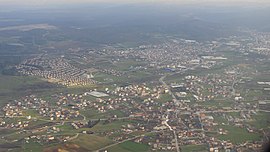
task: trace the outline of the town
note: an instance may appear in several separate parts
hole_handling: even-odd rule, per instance
[[[80,148],[85,146],[78,142],[82,138],[107,138],[97,147],[87,149],[91,151],[110,151],[116,146],[130,141],[150,147],[151,151],[184,151],[189,148],[197,148],[201,151],[217,152],[222,151],[260,151],[265,143],[269,142],[269,116],[270,108],[269,77],[260,78],[270,72],[263,69],[269,61],[270,49],[269,34],[250,32],[250,38],[236,37],[223,38],[207,43],[200,43],[194,40],[177,39],[169,40],[161,44],[145,45],[133,48],[121,49],[107,46],[99,50],[93,49],[80,50],[80,60],[67,54],[55,57],[41,55],[24,61],[16,66],[17,73],[24,75],[40,77],[51,83],[55,83],[67,87],[83,87],[83,91],[53,93],[47,96],[32,94],[11,101],[2,108],[1,127],[15,131],[0,138],[10,143],[24,142],[25,144],[38,143],[43,146],[49,146],[53,144],[66,145],[57,147],[57,149],[72,148],[68,146],[74,141]],[[260,59],[254,59],[251,55],[260,55]],[[69,50],[71,55],[74,50]],[[89,66],[80,66],[80,64]]]

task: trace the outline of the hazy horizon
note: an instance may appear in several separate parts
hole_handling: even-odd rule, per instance
[[[263,151],[270,138],[270,0],[0,0],[0,144],[0,152],[10,151],[15,152],[87,152],[91,151],[102,152],[198,152],[224,151],[228,152],[245,151]]]
[[[96,3],[119,3],[123,4],[134,3],[162,3],[171,4],[169,3],[176,4],[206,4],[225,5],[270,5],[270,1],[268,0],[38,0],[40,1],[34,0],[23,0],[25,1],[19,0],[0,0],[1,5],[24,5],[31,6],[46,5],[65,4],[78,4],[83,3],[81,4],[89,3],[87,4]]]

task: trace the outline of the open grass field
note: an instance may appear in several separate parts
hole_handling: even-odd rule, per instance
[[[112,141],[104,137],[101,137],[93,135],[84,134],[80,134],[77,138],[65,143],[57,145],[52,144],[43,149],[44,152],[53,152],[57,151],[66,152],[72,151],[77,152],[77,151],[81,152],[85,152],[94,151],[111,144],[113,143]]]
[[[96,87],[95,85],[80,87],[73,87],[69,88],[51,83],[50,83],[45,80],[36,77],[26,76],[12,76],[0,75],[0,106],[2,106],[8,102],[19,98],[23,96],[34,94],[41,98],[45,100],[50,101],[52,100],[51,95],[58,93],[75,93],[73,94],[79,93],[83,93],[92,89]],[[35,114],[30,112],[30,114]],[[24,113],[27,114],[28,112]]]
[[[0,136],[2,136],[14,133],[15,132],[17,131],[14,129],[8,129],[2,128],[4,129],[0,129]],[[1,141],[0,140],[0,142],[1,142]]]
[[[61,133],[65,134],[68,133],[66,134],[73,133],[75,132],[73,126],[72,128],[71,123],[65,123],[64,125],[60,125],[56,127],[59,128]]]
[[[185,146],[181,146],[181,152],[207,152],[208,150],[207,146],[205,145],[187,145]]]
[[[38,128],[48,126],[50,126],[56,123],[54,122],[50,122],[42,120],[37,119],[36,121],[30,121],[29,125],[25,128],[29,130],[30,130]]]
[[[123,76],[119,77],[111,75],[104,73],[103,73],[99,72],[101,73],[96,73],[94,76],[94,80],[95,80],[102,83],[106,83],[117,82],[115,81],[119,82],[123,82],[127,81],[127,78]]]
[[[104,124],[101,122],[95,126],[91,129],[93,131],[102,132],[106,131],[119,130],[123,124],[124,125],[135,123],[133,122],[135,121],[129,120],[120,120],[116,121],[112,122],[113,123]]]
[[[108,151],[109,152],[148,152],[150,147],[148,145],[137,143],[131,141],[127,141],[125,142],[120,144],[109,148]]]
[[[155,80],[158,80],[159,76],[153,75],[151,73],[144,71],[130,71],[125,74],[121,76],[116,76],[100,72],[95,74],[93,79],[99,82],[107,84],[112,84],[110,83],[122,85],[124,84],[137,83],[142,83]]]
[[[258,114],[253,116],[252,119],[254,119],[250,122],[248,123],[251,125],[257,128],[258,129],[269,129],[270,127],[270,113],[263,112],[259,112]]]
[[[80,114],[84,116],[88,119],[97,119],[106,118],[107,116],[107,114],[105,113],[99,113],[97,110],[93,109],[86,109],[84,110],[80,110]]]
[[[46,82],[39,79],[33,77],[15,76],[10,76],[0,75],[0,104],[1,106],[8,102],[10,100],[16,99],[17,98],[23,95],[26,95],[30,93],[29,91],[31,90],[31,86],[33,87],[46,83]]]
[[[26,117],[15,117],[13,118],[3,118],[3,122],[4,121],[7,123],[15,123],[19,121],[27,121]]]
[[[42,151],[43,150],[43,146],[40,144],[34,141],[30,141],[29,143],[24,143],[23,142],[21,151],[24,152],[35,152]]]
[[[218,138],[221,140],[228,140],[232,142],[233,143],[238,144],[248,141],[257,141],[261,139],[263,137],[259,134],[255,133],[249,133],[245,128],[241,128],[233,126],[228,125],[224,125],[224,126],[219,127],[222,128],[228,131],[228,134],[226,135],[218,135]]]
[[[94,88],[96,86],[92,86],[78,87],[68,88],[63,86],[55,85],[57,84],[50,83],[42,79],[36,78],[38,77],[24,76],[12,76],[0,75],[0,106],[2,106],[11,101],[27,95],[31,95],[34,94],[43,99],[48,101],[52,101],[51,95],[58,93],[75,93],[73,94],[79,93],[83,93],[90,90]],[[31,114],[36,115],[28,111],[24,114],[28,114],[28,113]]]
[[[216,122],[220,124],[224,123],[225,124],[229,123],[228,122],[228,120],[222,116],[220,115],[216,115],[212,116],[214,117],[214,122]]]
[[[33,109],[30,109],[23,111],[23,116],[27,116],[36,117],[39,115],[38,111]]]
[[[96,136],[94,135],[80,134],[77,139],[73,140],[72,143],[79,145],[79,146],[84,148],[88,150],[89,151],[93,151],[106,146],[107,145],[112,144],[113,142],[107,138],[103,137]]]
[[[22,76],[8,76],[0,75],[0,84],[1,82],[0,89],[1,93],[10,92],[15,89],[19,91],[25,89],[22,87],[26,86],[25,87],[33,85],[37,83],[39,83],[43,82],[43,81],[39,79],[34,77]]]
[[[108,113],[109,113],[111,117],[112,116],[116,115],[119,119],[119,117],[124,117],[128,115],[124,115],[126,114],[120,110],[110,110]]]
[[[168,101],[171,101],[172,100],[172,96],[170,94],[166,93],[167,94],[162,94],[159,99],[155,100],[160,103],[164,103]]]
[[[139,62],[131,59],[125,59],[121,61],[116,63],[114,68],[117,70],[122,71],[127,71],[137,66],[144,66],[148,63],[143,62]]]
[[[230,107],[233,103],[232,101],[228,100],[212,100],[203,102],[198,103],[202,106],[207,107],[216,107],[220,108],[225,107]]]
[[[17,140],[18,141],[25,138],[26,137],[30,136],[32,134],[30,133],[20,133],[17,132],[7,135],[5,139],[7,139],[10,143],[10,141],[14,141]]]

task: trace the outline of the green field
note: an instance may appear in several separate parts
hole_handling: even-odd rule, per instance
[[[74,140],[72,140],[72,143],[79,145],[79,146],[84,148],[90,151],[96,150],[100,148],[105,147],[105,146],[113,143],[112,141],[107,138],[103,137],[96,136],[94,135],[80,134],[78,138]]]
[[[137,143],[131,141],[127,141],[125,142],[120,144],[109,148],[108,151],[109,152],[146,152],[150,151],[150,147],[148,145]]]
[[[100,73],[102,72],[95,74],[94,76],[94,80],[99,81],[97,82],[108,83],[117,82],[115,81],[120,82],[127,81],[127,78],[123,76],[119,77],[112,75],[111,75],[104,73]]]
[[[207,152],[208,150],[207,146],[205,145],[187,145],[185,146],[181,146],[181,152]]]
[[[225,107],[230,107],[233,103],[233,101],[224,99],[225,100],[213,100],[202,102],[200,102],[200,105],[206,107],[216,107],[220,108]]]
[[[255,133],[249,133],[245,128],[241,128],[233,126],[228,125],[224,125],[224,126],[219,127],[222,128],[228,131],[228,134],[226,135],[218,135],[218,138],[221,140],[228,140],[232,142],[233,143],[238,144],[248,141],[257,141],[261,139],[263,137],[259,134]]]
[[[43,151],[50,152],[61,151],[65,152],[70,151],[78,152],[76,151],[85,152],[94,151],[111,144],[113,144],[114,143],[110,140],[104,137],[101,137],[93,135],[83,134],[79,134],[76,138],[71,141],[66,142],[61,144],[52,144],[46,147],[44,151],[44,148]]]
[[[60,125],[56,128],[59,128],[61,133],[74,133],[74,128],[72,127],[70,123],[65,123],[64,125]]]
[[[106,118],[107,117],[106,113],[101,113],[94,109],[87,109],[85,110],[80,110],[80,114],[84,116],[88,119],[97,119]]]
[[[253,116],[252,119],[254,119],[250,122],[248,123],[250,124],[258,129],[269,129],[270,127],[270,113],[263,112],[259,112],[258,114]]]
[[[27,116],[36,117],[39,115],[38,111],[33,109],[30,109],[23,111],[23,116]]]
[[[143,62],[139,62],[131,59],[123,59],[125,60],[120,60],[122,61],[115,63],[117,64],[113,64],[116,66],[115,69],[121,71],[127,71],[133,68],[134,67],[139,66],[143,66],[147,64],[148,63]]]
[[[30,91],[32,91],[31,89],[43,84],[47,83],[46,82],[34,77],[16,76],[10,76],[0,75],[0,93],[1,91],[0,98],[0,105],[2,105],[6,103],[10,100],[16,99],[23,95],[29,94]]]
[[[218,115],[219,116],[215,115],[213,116],[214,118],[214,122],[216,122],[220,124],[222,123],[226,123],[224,124],[228,123],[228,120],[222,116]]]
[[[92,128],[91,130],[94,131],[102,132],[107,131],[117,130],[121,129],[121,126],[124,125],[131,124],[135,122],[131,120],[118,120],[120,121],[116,121],[106,124],[104,124],[101,122]]]
[[[41,80],[33,77],[23,76],[10,76],[0,75],[0,84],[1,82],[0,89],[1,93],[10,92],[14,90],[18,90],[23,89],[21,90],[25,89],[22,87],[27,87],[35,84],[38,83],[45,82]]]
[[[16,132],[16,130],[14,129],[0,129],[0,136],[3,137],[5,135],[12,134]],[[0,142],[1,142],[1,141],[0,140]]]
[[[166,93],[167,94],[161,94],[159,99],[155,100],[160,103],[164,103],[172,100],[172,96],[170,94]]]
[[[29,143],[23,143],[22,148],[22,152],[35,152],[42,151],[43,150],[43,146],[40,144],[34,141],[30,141]]]

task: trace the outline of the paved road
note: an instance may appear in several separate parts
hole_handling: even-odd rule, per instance
[[[95,151],[96,152],[104,151],[109,148],[117,145],[127,141],[133,140],[142,136],[134,136],[136,137],[129,138],[125,140],[112,144],[102,148]]]
[[[159,79],[159,82],[167,88],[169,93],[172,97],[175,105],[179,105],[181,106],[182,104],[175,96],[170,89],[170,88],[166,83],[164,80],[168,75],[171,75],[169,76],[176,74],[183,73],[189,70],[197,68],[197,67],[201,65],[196,65],[190,68],[185,69],[181,71],[175,73],[167,74],[166,74]],[[178,143],[178,138],[175,130],[172,129],[167,122],[169,120],[167,120],[165,124],[166,125],[168,126],[171,131],[173,131],[174,136],[175,140],[176,144],[175,142],[176,150],[178,152],[180,152],[180,149]],[[176,109],[175,113],[176,117],[178,116],[178,112]]]
[[[169,87],[164,81],[164,80],[167,76],[167,74],[163,76],[159,79],[160,83],[162,83],[168,90],[170,95],[171,95],[175,102],[175,104],[179,104],[179,102],[176,98],[175,96],[171,91]],[[175,144],[176,150],[178,152],[180,152],[180,149],[178,143],[178,138],[176,134],[175,129],[174,131],[168,123],[167,124],[168,119],[167,121],[166,119],[165,124],[171,131],[173,131],[174,136],[175,140]],[[176,115],[177,117],[177,112]]]
[[[178,140],[175,130],[173,130],[171,126],[167,123],[168,121],[168,119],[163,123],[173,132],[175,140],[175,144],[177,152],[180,152],[180,149],[178,144]]]
[[[158,132],[160,131],[152,131],[150,132],[149,132],[145,134],[140,135],[130,138],[126,139],[122,141],[120,141],[118,142],[107,146],[99,149],[94,152],[97,152],[104,151],[109,148],[115,146],[124,142],[136,139],[136,138],[143,137],[147,134]]]

